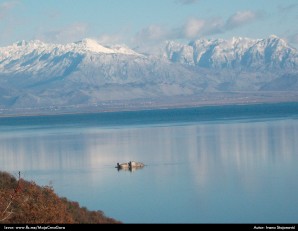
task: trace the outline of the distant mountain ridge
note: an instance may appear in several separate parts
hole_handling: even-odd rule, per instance
[[[119,45],[110,47],[104,46],[91,39],[85,39],[78,42],[66,44],[48,44],[38,40],[28,41],[21,41],[5,47],[0,47],[0,113],[4,113],[8,110],[47,110],[51,108],[77,108],[111,104],[124,100],[126,104],[132,104],[139,100],[165,101],[170,98],[173,102],[175,97],[191,97],[201,95],[214,93],[245,92],[276,92],[283,91],[298,92],[298,51],[276,36],[272,36],[266,39],[234,38],[230,40],[216,39],[212,40],[202,39],[183,44],[171,41],[167,42],[160,54],[155,56],[143,54],[133,50],[124,45]]]
[[[218,39],[210,40],[205,39],[193,41],[186,45],[181,44],[174,42],[168,42],[165,51],[165,56],[171,61],[200,67],[221,69],[222,68],[232,68],[250,70],[269,70],[273,69],[290,70],[297,70],[298,66],[298,54],[297,50],[289,46],[284,40],[273,35],[266,39],[233,38],[229,40]]]

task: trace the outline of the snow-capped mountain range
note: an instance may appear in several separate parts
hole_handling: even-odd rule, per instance
[[[27,108],[33,109],[58,107],[62,108],[88,106],[105,104],[109,102],[152,99],[157,101],[166,98],[192,96],[214,93],[239,92],[264,92],[273,91],[296,92],[298,88],[298,51],[276,36],[272,36],[266,39],[234,38],[230,40],[217,39],[213,40],[202,39],[183,44],[168,40],[159,55],[142,54],[123,45],[110,47],[104,46],[91,39],[85,39],[78,42],[66,44],[48,44],[37,40],[31,41],[20,41],[9,46],[0,48],[0,110],[4,111],[13,109],[20,110]]]
[[[226,68],[249,70],[276,70],[280,69],[285,70],[298,69],[298,55],[297,50],[289,46],[284,40],[273,35],[266,39],[233,38],[229,40],[218,39],[214,40],[206,40],[206,39],[194,41],[186,45],[173,42],[169,42],[166,47],[166,57],[174,62],[177,62],[196,66],[219,69]]]

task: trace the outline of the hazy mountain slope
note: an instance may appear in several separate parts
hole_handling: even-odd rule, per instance
[[[216,92],[247,92],[270,91],[297,91],[298,51],[291,47],[283,40],[272,36],[267,39],[234,38],[230,40],[197,40],[186,45],[173,42],[168,42],[161,55],[157,56],[146,55],[138,53],[125,46],[106,47],[99,44],[94,40],[86,39],[75,43],[65,44],[47,44],[40,41],[22,41],[0,49],[0,109],[44,108],[59,107],[73,107],[90,106],[113,101],[145,99],[163,100],[169,97],[188,96]]]

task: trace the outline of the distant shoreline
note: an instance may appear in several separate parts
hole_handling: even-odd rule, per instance
[[[145,105],[141,103],[139,104],[127,106],[123,105],[114,106],[112,105],[107,106],[104,108],[99,108],[99,106],[82,107],[78,107],[79,111],[62,109],[60,110],[52,111],[46,110],[48,111],[41,112],[37,108],[36,112],[27,113],[23,112],[17,113],[19,112],[5,113],[0,114],[0,118],[27,117],[52,116],[72,115],[89,114],[95,114],[119,112],[147,111],[156,110],[180,109],[195,108],[206,107],[227,106],[236,105],[234,106],[249,105],[271,104],[294,103],[298,103],[298,98],[288,99],[280,99],[278,100],[270,98],[266,100],[265,99],[242,101],[238,99],[227,101],[205,101],[185,103],[170,103]]]

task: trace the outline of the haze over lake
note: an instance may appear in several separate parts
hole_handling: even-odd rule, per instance
[[[19,170],[26,180],[33,180],[42,185],[51,185],[59,195],[77,201],[88,209],[104,211],[106,215],[127,223],[298,223],[298,171],[297,167],[298,155],[298,103],[283,103],[279,104],[220,106],[179,109],[103,113],[93,114],[0,118],[0,169],[17,175]],[[140,161],[146,165],[143,169],[132,171],[119,171],[115,168],[116,162],[126,162],[131,160]]]

